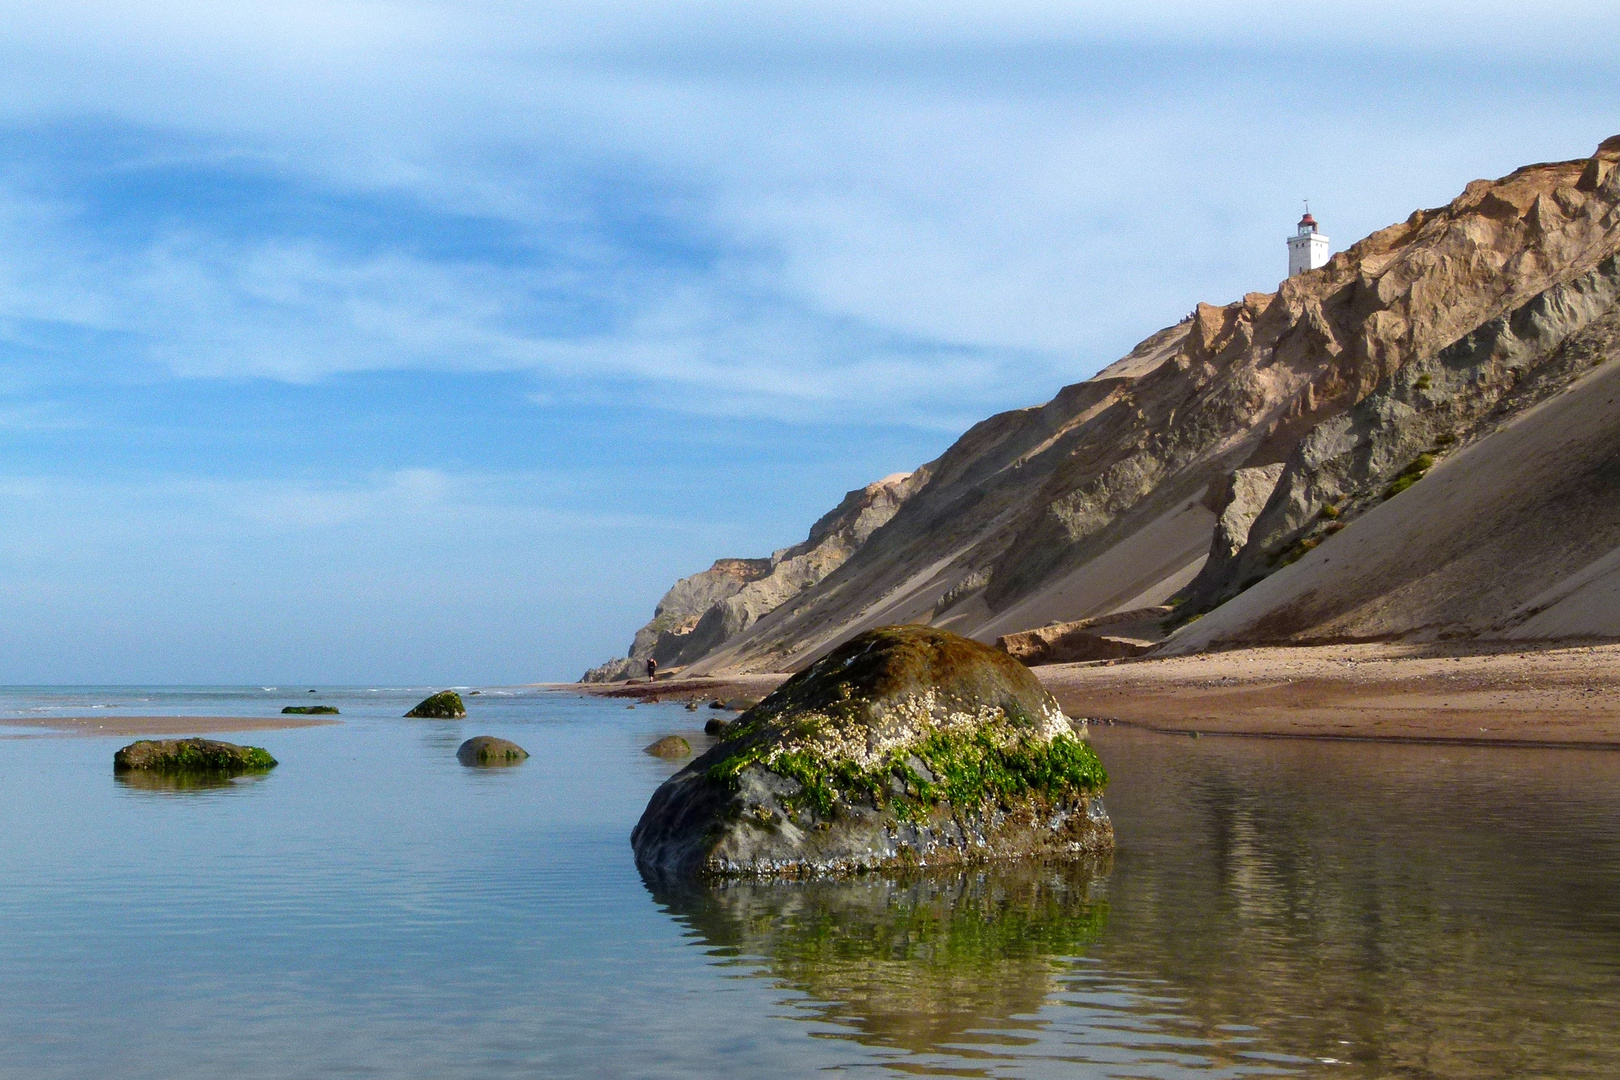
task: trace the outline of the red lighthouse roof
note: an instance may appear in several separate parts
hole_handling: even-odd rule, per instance
[[[1307,209],[1299,223],[1300,228],[1308,226],[1314,229],[1319,225]]]

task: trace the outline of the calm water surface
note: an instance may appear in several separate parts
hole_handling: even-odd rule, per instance
[[[113,778],[111,753],[128,739],[45,737],[27,726],[0,731],[0,1077],[782,1077],[824,1074],[1070,1077],[1610,1077],[1620,1065],[1620,753],[1416,748],[1157,737],[1104,728],[1094,741],[1115,778],[1108,797],[1121,847],[1110,863],[841,882],[653,892],[636,875],[626,837],[650,793],[674,768],[639,751],[657,735],[694,732],[706,715],[667,705],[634,708],[530,690],[469,697],[469,721],[400,720],[422,690],[239,689],[0,690],[0,717],[108,714],[259,715],[289,704],[338,704],[343,726],[225,736],[267,747],[283,764],[266,777],[189,791],[137,786]],[[466,770],[452,756],[462,739],[483,732],[518,740],[534,757],[516,769]]]

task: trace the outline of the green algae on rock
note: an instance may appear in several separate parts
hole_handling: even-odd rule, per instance
[[[457,751],[457,758],[465,766],[494,766],[517,765],[530,756],[522,747],[510,741],[490,736],[475,736],[461,744]]]
[[[894,866],[946,865],[1027,856],[1070,856],[1111,850],[1113,834],[1099,798],[1108,778],[1100,762],[1028,669],[1004,653],[945,631],[921,626],[882,627],[854,638],[787,682],[728,728],[723,741],[664,784],[654,795],[631,837],[639,867],[653,876],[742,876],[838,873]]]
[[[288,706],[281,709],[282,714],[311,715],[339,715],[339,708],[326,705],[317,705],[315,706]]]
[[[432,695],[425,699],[404,716],[408,718],[458,719],[467,717],[465,707],[459,694],[454,691],[445,691]]]
[[[276,766],[277,762],[265,749],[200,738],[173,740],[138,740],[118,750],[114,756],[114,772],[126,772],[138,770],[166,773],[207,773],[233,775],[267,770]]]

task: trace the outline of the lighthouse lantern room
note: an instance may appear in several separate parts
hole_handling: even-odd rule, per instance
[[[1312,217],[1307,203],[1305,212],[1298,225],[1296,234],[1287,238],[1288,255],[1288,276],[1290,277],[1319,268],[1328,261],[1331,245],[1328,237],[1319,232],[1316,220]]]

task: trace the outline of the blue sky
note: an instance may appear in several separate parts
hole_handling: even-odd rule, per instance
[[[1128,13],[1113,3],[266,3],[0,2],[0,596],[0,682],[507,682],[567,678],[622,650],[665,586],[722,555],[759,555],[796,541],[845,490],[936,456],[966,425],[996,410],[1038,403],[1194,307],[1276,286],[1303,196],[1338,246],[1528,161],[1581,156],[1620,128],[1620,11],[1611,3],[1164,4]]]

